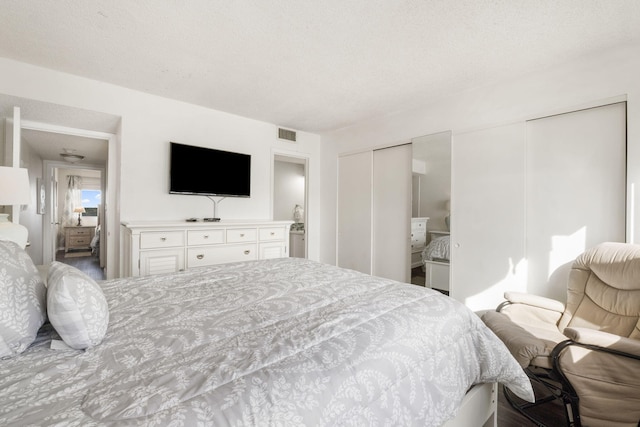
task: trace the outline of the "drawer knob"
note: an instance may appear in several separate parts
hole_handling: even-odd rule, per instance
[[[241,232],[240,237],[244,237],[245,235],[246,234],[242,233]]]
[[[275,232],[271,232],[270,235],[273,236],[275,235]]]
[[[244,253],[246,255],[250,254],[250,250],[245,250]]]
[[[204,258],[204,255],[203,254],[199,254],[195,257],[200,260]]]
[[[161,237],[160,240],[164,242],[165,240],[166,242],[166,237]]]
[[[209,235],[204,235],[203,237],[204,239],[208,239],[209,237]]]

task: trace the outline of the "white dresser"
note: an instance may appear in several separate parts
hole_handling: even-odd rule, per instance
[[[293,221],[233,221],[211,222],[141,222],[122,222],[123,254],[123,276],[140,276],[173,272],[195,267],[238,261],[285,257],[289,256],[289,228]]]
[[[415,217],[411,219],[411,268],[414,268],[422,266],[422,261],[421,254],[426,245],[426,242],[428,217]]]

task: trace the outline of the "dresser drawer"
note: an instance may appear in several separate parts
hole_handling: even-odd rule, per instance
[[[86,235],[88,236],[71,236],[69,239],[69,243],[67,244],[71,247],[88,247],[90,244],[90,240],[91,242],[90,236]]]
[[[416,242],[421,241],[426,241],[426,232],[417,232],[415,231],[411,233],[411,237],[412,241]]]
[[[226,229],[226,239],[227,243],[256,242],[257,233],[255,228],[248,228],[246,229]]]
[[[225,242],[225,231],[221,229],[215,230],[189,230],[187,233],[187,243],[189,246],[196,245],[217,244],[221,244]]]
[[[259,228],[259,241],[265,241],[284,240],[285,231],[284,227],[270,227],[266,228]]]
[[[187,249],[187,268],[204,266],[230,262],[255,260],[259,258],[256,244],[245,244],[243,245],[215,246],[205,246],[198,248],[191,248]]]
[[[140,254],[140,274],[143,275],[170,273],[184,270],[184,248],[173,248],[171,249],[160,250],[142,251]]]
[[[70,228],[68,231],[70,237],[89,237],[91,234],[91,230],[87,228],[80,228],[76,229]]]
[[[414,231],[426,231],[426,222],[424,221],[412,221],[411,224],[411,230]]]
[[[184,232],[180,231],[173,231],[169,232],[144,232],[140,233],[140,248],[142,249],[171,247],[182,246],[184,245]]]

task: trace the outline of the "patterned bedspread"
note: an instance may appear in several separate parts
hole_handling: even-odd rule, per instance
[[[444,261],[448,262],[450,259],[450,236],[440,236],[433,239],[431,241],[422,251],[422,259],[423,261],[427,260]]]
[[[312,426],[363,425],[439,425],[453,417],[464,394],[473,383],[500,381],[523,397],[533,397],[528,379],[500,341],[486,328],[477,316],[458,302],[435,291],[370,276],[298,258],[286,258],[199,268],[176,274],[112,280],[102,284],[110,309],[110,326],[102,344],[84,351],[50,349],[51,328],[43,327],[35,344],[23,354],[0,362],[0,425],[107,425],[238,426],[267,425]]]

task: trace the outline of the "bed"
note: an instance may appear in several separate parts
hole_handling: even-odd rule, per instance
[[[431,231],[431,239],[429,244],[422,250],[422,260],[425,271],[425,287],[441,290],[448,293],[450,289],[449,285],[450,271],[450,237],[448,232],[443,232]]]
[[[524,399],[534,398],[528,378],[500,341],[488,330],[476,315],[456,301],[437,292],[299,258],[281,258],[197,268],[180,273],[111,280],[96,284],[108,305],[108,326],[99,340],[81,351],[68,347],[51,318],[38,331],[34,342],[23,351],[0,361],[0,425],[62,425],[249,426],[268,425],[317,426],[356,425],[442,425],[463,410],[465,397],[488,389],[472,385],[487,383],[494,394],[496,382],[503,383]],[[48,276],[47,305],[67,277],[82,278],[82,274],[56,264]],[[495,405],[495,394],[488,397]],[[472,417],[476,408],[466,412]]]

